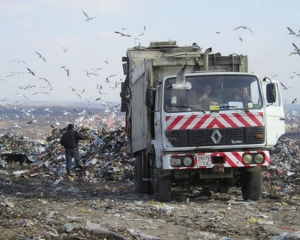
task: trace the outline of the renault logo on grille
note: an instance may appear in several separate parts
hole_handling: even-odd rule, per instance
[[[211,136],[212,141],[216,144],[220,143],[220,142],[222,138],[222,136],[218,129],[214,130]]]

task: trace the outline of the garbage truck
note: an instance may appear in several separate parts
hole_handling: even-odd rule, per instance
[[[276,144],[277,140],[285,132],[285,120],[283,103],[279,82],[266,77],[262,78],[258,75],[253,73],[248,73],[248,55],[231,54],[224,56],[220,53],[213,53],[212,48],[208,48],[204,51],[195,43],[188,46],[178,46],[175,40],[174,41],[151,42],[148,47],[137,46],[126,50],[126,56],[122,57],[122,67],[126,77],[121,86],[121,111],[126,113],[126,132],[129,140],[131,155],[134,159],[134,189],[136,193],[152,194],[157,201],[166,202],[171,200],[172,192],[177,187],[198,187],[205,191],[213,191],[228,192],[230,187],[239,187],[243,200],[251,200],[255,201],[261,198],[263,179],[263,171],[267,170],[271,160],[268,149]],[[247,94],[242,97],[242,92]],[[207,93],[205,88],[210,89]]]

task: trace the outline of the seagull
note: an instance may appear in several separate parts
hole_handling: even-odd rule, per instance
[[[295,98],[292,102],[292,104],[297,103],[297,98]]]
[[[29,72],[27,73],[33,74],[31,75],[35,76],[35,74],[31,69],[27,68],[27,69]]]
[[[68,51],[68,49],[64,47],[63,46],[64,52]]]
[[[114,33],[119,34],[121,35],[119,36],[131,37],[131,35],[123,33],[118,31],[114,31]]]
[[[105,82],[110,83],[109,78],[116,76],[116,74],[113,74],[107,77]]]
[[[29,98],[21,93],[17,93],[14,95],[22,96],[29,100]]]
[[[69,68],[67,68],[64,66],[63,66],[60,68],[67,72],[67,76],[69,77]]]
[[[294,32],[291,28],[287,27],[288,31],[289,29],[289,34],[292,35],[296,35],[299,36],[295,33],[297,32]]]
[[[51,86],[50,82],[48,82],[50,81],[45,78],[38,78],[45,81],[50,85],[48,86]]]
[[[70,86],[72,92],[73,91],[77,91],[78,90]]]
[[[78,93],[74,93],[80,97],[78,98],[82,98],[82,94]]]
[[[41,53],[36,52],[39,56],[39,58],[41,58],[46,62],[45,58],[40,54]]]
[[[94,69],[96,68],[90,68],[95,72],[96,72],[100,70],[102,70],[102,68],[99,67],[99,68]]]
[[[12,62],[22,63],[26,64],[27,63],[23,60],[13,60]]]
[[[100,97],[95,99],[97,101],[105,98],[101,97]]]
[[[239,39],[242,43],[243,39],[240,37],[239,38]]]
[[[284,84],[280,82],[281,86],[282,84],[283,90],[288,90],[288,89]]]
[[[186,81],[185,75],[185,71],[187,64],[186,62],[181,68],[179,72],[177,73],[176,80],[175,84],[173,84],[170,86],[174,89],[181,89],[190,90],[191,88],[191,83]]]
[[[299,48],[293,43],[292,43],[295,48],[294,50],[298,53],[300,53],[300,48]]]
[[[145,35],[146,31],[146,26],[144,26],[143,32],[139,33],[137,37],[144,35]]]
[[[247,29],[253,33],[253,31],[248,27],[244,26],[240,26],[236,28],[232,31],[234,31],[241,28],[246,29]]]
[[[117,88],[117,86],[121,83],[116,81],[115,84],[115,88]]]
[[[89,72],[86,70],[84,70],[89,78],[91,76],[89,75],[99,76],[95,73]]]
[[[109,76],[106,78],[110,78],[116,76],[118,74],[113,74]]]
[[[83,13],[86,17],[86,21],[88,22],[93,19],[97,17],[90,17],[82,10]]]

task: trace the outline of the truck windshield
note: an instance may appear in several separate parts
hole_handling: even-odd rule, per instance
[[[191,83],[192,88],[188,90],[184,89],[173,89],[171,85],[175,83],[176,78],[170,78],[165,81],[164,88],[164,108],[166,112],[198,111],[213,111],[237,109],[242,109],[247,110],[254,109],[258,109],[262,107],[262,100],[261,93],[257,78],[252,75],[244,75],[203,75],[199,76],[193,75],[190,76],[186,75],[186,81]]]

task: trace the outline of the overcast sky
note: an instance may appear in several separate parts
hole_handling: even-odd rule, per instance
[[[179,46],[191,45],[194,41],[204,50],[212,46],[212,53],[220,52],[223,56],[235,53],[249,56],[249,71],[260,75],[279,80],[289,89],[282,92],[287,103],[291,103],[295,97],[299,97],[300,73],[300,55],[290,53],[295,52],[294,44],[300,47],[300,19],[299,14],[300,0],[288,0],[284,1],[264,0],[241,1],[229,0],[202,1],[162,0],[28,0],[0,0],[1,19],[0,28],[1,33],[0,72],[1,85],[0,90],[0,102],[39,103],[43,102],[50,103],[79,101],[84,102],[120,102],[120,83],[125,77],[122,72],[122,56],[126,55],[126,50],[139,44],[148,47],[151,41],[159,41],[176,40]],[[113,31],[117,31],[131,35],[131,37],[121,36]],[[299,37],[289,34],[287,27],[291,28]],[[251,30],[241,28],[233,30],[240,26],[248,26]],[[145,34],[136,39],[139,34],[144,31],[146,26]],[[83,11],[92,19],[87,21]],[[69,70],[69,78],[66,72],[62,66]],[[98,75],[88,75],[84,70]],[[98,87],[102,85],[101,96]],[[27,68],[33,71],[35,76],[29,72]],[[110,84],[105,79],[112,75],[109,79]]]

